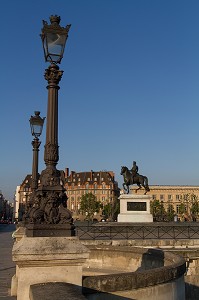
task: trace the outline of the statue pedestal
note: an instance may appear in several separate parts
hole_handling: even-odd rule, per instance
[[[89,255],[89,250],[75,237],[28,237],[24,236],[20,241],[14,244],[12,252],[13,261],[16,261],[16,274],[12,280],[11,292],[12,296],[17,296],[17,300],[26,300],[30,299],[29,296],[30,285],[41,283],[54,282],[64,282],[74,284],[80,287],[82,286],[82,267]]]
[[[150,212],[150,201],[151,197],[147,195],[138,195],[126,194],[122,194],[120,197],[120,213],[118,216],[118,222],[135,222],[133,223],[142,222],[153,222],[153,217],[151,213]]]

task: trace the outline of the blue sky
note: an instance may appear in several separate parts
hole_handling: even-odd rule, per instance
[[[120,185],[123,181],[120,173],[121,165],[131,168],[133,160],[137,162],[140,174],[148,176],[150,184],[162,184],[199,185],[199,44],[199,0],[59,0],[55,1],[47,0],[33,1],[17,0],[7,0],[0,3],[2,23],[1,27],[2,45],[0,50],[1,56],[1,112],[0,123],[1,135],[0,158],[0,189],[5,197],[12,200],[17,186],[21,184],[26,174],[31,173],[32,167],[32,139],[28,120],[35,110],[41,110],[41,117],[46,116],[47,104],[47,84],[43,75],[48,65],[44,61],[41,42],[39,35],[42,27],[42,19],[49,21],[49,15],[54,14],[61,15],[61,26],[72,23],[63,59],[60,68],[65,71],[60,83],[59,100],[59,135],[60,157],[57,169],[69,168],[76,171],[99,170],[113,170]],[[45,127],[41,139],[39,171],[44,168],[43,157],[43,149],[45,142]]]

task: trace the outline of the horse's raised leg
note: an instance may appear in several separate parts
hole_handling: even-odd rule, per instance
[[[128,185],[127,186],[124,182],[123,185],[124,190],[128,193],[129,192]]]
[[[138,190],[142,188],[140,184],[141,183],[137,183],[138,189],[135,190],[136,194]]]
[[[127,185],[127,194],[129,194],[129,185]]]

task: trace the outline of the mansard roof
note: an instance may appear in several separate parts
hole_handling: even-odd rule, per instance
[[[89,182],[91,184],[98,183],[96,184],[100,184],[104,183],[107,184],[114,183],[112,184],[117,184],[117,183],[114,178],[114,173],[111,171],[95,171],[83,172],[79,172],[71,171],[70,175],[67,177],[66,178],[66,182],[69,186],[70,185],[73,183],[77,184],[84,185]]]

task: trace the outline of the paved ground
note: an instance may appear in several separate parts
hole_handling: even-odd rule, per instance
[[[11,297],[10,295],[11,279],[14,274],[15,274],[15,265],[12,261],[12,247],[13,245],[12,234],[15,229],[15,225],[12,224],[8,225],[4,225],[0,224],[0,299],[3,300],[16,300],[16,297]]]

